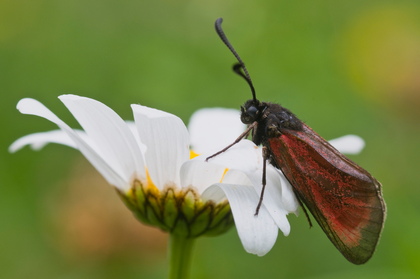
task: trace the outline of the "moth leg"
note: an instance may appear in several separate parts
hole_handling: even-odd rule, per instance
[[[305,215],[309,224],[310,229],[313,226],[311,220],[310,216],[304,204],[299,196],[299,193],[293,189],[296,197],[297,197],[297,199]]]
[[[258,123],[256,122],[253,123],[247,127],[247,128],[234,142],[223,149],[210,156],[206,158],[206,162],[207,161],[212,158],[217,156],[226,151],[233,146],[238,143],[244,138],[248,136],[251,130],[252,130],[256,127]]]
[[[262,184],[262,189],[260,195],[259,201],[254,215],[257,216],[259,212],[260,208],[262,204],[263,199],[266,185],[266,165],[270,155],[266,147],[264,146],[262,147],[263,161],[263,165]]]

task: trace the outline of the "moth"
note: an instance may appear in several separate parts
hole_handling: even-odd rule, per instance
[[[241,135],[229,146],[207,158],[207,160],[227,150],[251,133],[253,142],[257,145],[262,145],[264,158],[262,184],[262,190],[255,214],[256,216],[262,204],[266,182],[266,162],[281,170],[292,186],[295,193],[306,214],[305,207],[313,216],[330,240],[346,259],[355,264],[362,264],[368,261],[374,252],[382,232],[386,213],[386,206],[382,196],[381,185],[370,173],[346,157],[299,119],[289,110],[278,104],[267,102],[263,102],[257,99],[255,89],[247,69],[244,63],[227,38],[221,26],[223,18],[218,18],[215,23],[216,32],[238,61],[233,67],[234,71],[247,81],[252,93],[252,99],[248,100],[241,108],[241,121],[248,126],[245,132]]]

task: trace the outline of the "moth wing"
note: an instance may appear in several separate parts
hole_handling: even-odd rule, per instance
[[[365,170],[343,155],[304,123],[301,131],[282,129],[280,137],[268,138],[268,147],[271,153],[273,162],[284,174],[292,185],[298,197],[312,214],[337,249],[351,262],[355,264],[362,264],[369,260],[373,253],[380,237],[385,217],[385,204],[381,195],[381,184]]]

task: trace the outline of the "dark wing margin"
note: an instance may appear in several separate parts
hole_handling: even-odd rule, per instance
[[[307,126],[303,123],[303,129],[299,131],[282,129],[280,137],[275,137],[267,139],[267,146],[274,162],[282,171],[292,185],[298,197],[312,214],[337,249],[351,262],[355,264],[362,264],[369,260],[374,252],[384,224],[386,208],[381,191],[381,184],[365,170],[343,155]]]

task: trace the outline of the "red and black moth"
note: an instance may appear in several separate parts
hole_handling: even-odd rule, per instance
[[[216,32],[240,63],[233,65],[233,70],[247,81],[251,89],[253,98],[247,101],[241,108],[241,121],[249,126],[246,130],[236,141],[219,152],[207,158],[207,160],[225,151],[252,132],[252,139],[255,144],[263,146],[264,165],[262,182],[263,186],[255,214],[257,215],[263,199],[265,184],[265,170],[267,161],[281,170],[293,187],[294,191],[304,210],[308,209],[331,241],[347,260],[355,264],[362,264],[368,261],[374,252],[380,237],[383,228],[386,212],[386,208],[381,191],[381,184],[365,170],[343,155],[287,109],[277,104],[257,100],[254,87],[249,74],[242,60],[228,40],[221,26],[223,20],[219,18],[215,23]]]

